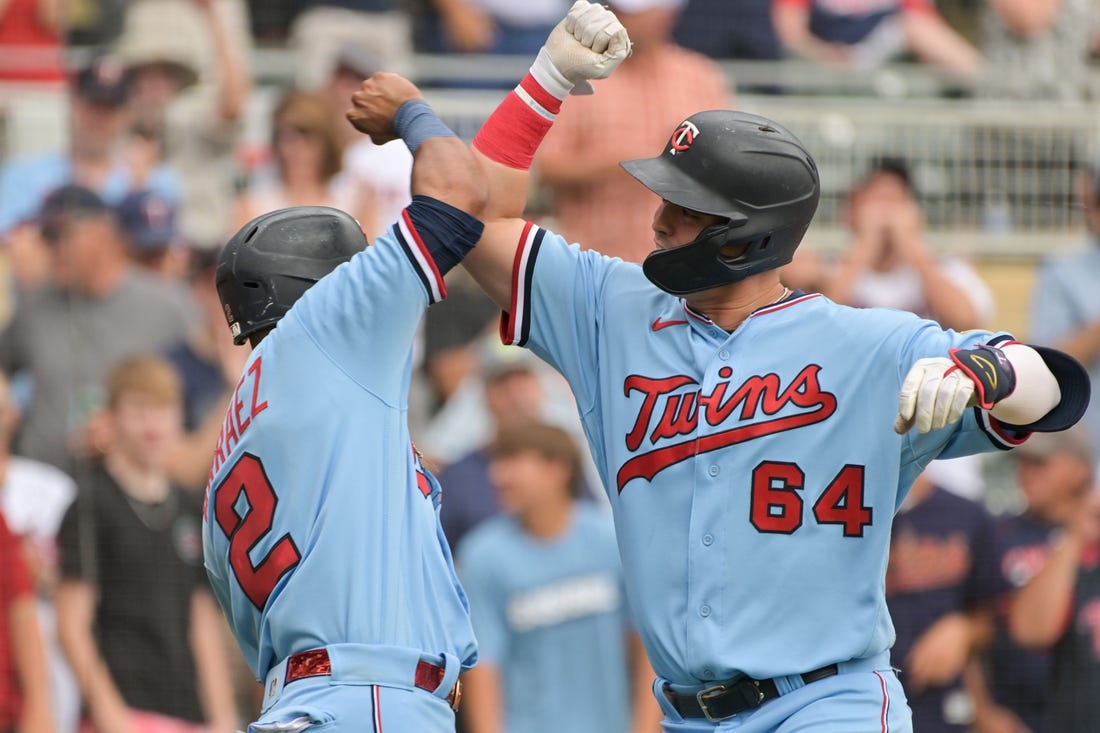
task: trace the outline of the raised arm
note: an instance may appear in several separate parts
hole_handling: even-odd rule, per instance
[[[509,309],[513,260],[524,224],[520,219],[526,202],[531,164],[536,150],[559,112],[563,102],[576,85],[581,92],[589,91],[587,80],[607,77],[629,53],[629,38],[613,13],[602,6],[578,0],[551,33],[527,75],[490,116],[474,140],[473,148],[489,182],[489,199],[483,217],[487,226],[478,247],[463,261],[466,268],[494,302],[503,309]]]
[[[346,116],[356,129],[369,135],[379,145],[398,138],[402,139],[414,155],[411,188],[413,196],[426,196],[450,205],[475,217],[482,216],[487,194],[485,175],[470,149],[441,122],[424,100],[416,85],[404,78],[392,73],[377,73],[363,82],[352,98],[352,106]]]

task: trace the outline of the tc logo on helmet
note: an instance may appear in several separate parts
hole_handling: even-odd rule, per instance
[[[670,147],[669,152],[670,155],[675,155],[679,152],[684,152],[688,150],[694,142],[695,136],[699,134],[699,130],[692,122],[684,120],[679,126],[672,135],[669,143]]]

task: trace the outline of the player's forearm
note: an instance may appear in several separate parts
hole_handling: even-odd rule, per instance
[[[1015,641],[1025,647],[1050,647],[1061,637],[1070,613],[1078,568],[1078,562],[1083,545],[1082,540],[1068,532],[1051,554],[1043,568],[1018,593],[1010,607],[1009,620],[1010,633]]]
[[[225,635],[225,623],[211,594],[204,591],[198,591],[193,594],[191,608],[191,628],[190,641],[198,678],[200,699],[208,726],[213,733],[228,733],[236,729],[237,715],[230,672],[230,661],[226,652]]]
[[[526,206],[530,174],[529,170],[513,168],[493,160],[475,148],[473,152],[488,182],[488,197],[481,218],[487,223],[499,220],[521,218]]]
[[[432,197],[477,218],[482,214],[488,195],[488,186],[480,166],[467,146],[456,137],[433,137],[423,141],[415,152],[411,183],[411,194]]]

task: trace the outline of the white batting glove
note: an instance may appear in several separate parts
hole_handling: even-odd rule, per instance
[[[938,430],[959,420],[974,398],[976,385],[950,358],[937,357],[920,359],[913,366],[904,380],[899,393],[899,410],[894,422],[895,433],[904,434],[914,427],[921,433]]]
[[[564,18],[553,30],[539,53],[531,72],[545,89],[562,99],[571,91],[575,94],[590,94],[593,90],[588,80],[606,78],[630,53],[630,41],[625,29],[613,13],[605,7],[582,0],[577,0]]]

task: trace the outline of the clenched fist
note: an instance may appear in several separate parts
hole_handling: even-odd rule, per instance
[[[373,142],[380,145],[398,138],[393,126],[394,118],[398,110],[404,103],[414,99],[421,99],[422,95],[416,85],[399,75],[385,72],[378,72],[362,82],[360,88],[351,96],[352,106],[345,114],[350,123],[358,130],[370,136]]]
[[[551,32],[536,61],[536,68],[540,63],[549,64],[570,85],[575,85],[573,92],[585,94],[593,91],[587,80],[606,78],[630,53],[630,41],[625,29],[613,13],[601,5],[589,3],[585,0],[577,0],[566,16]]]

